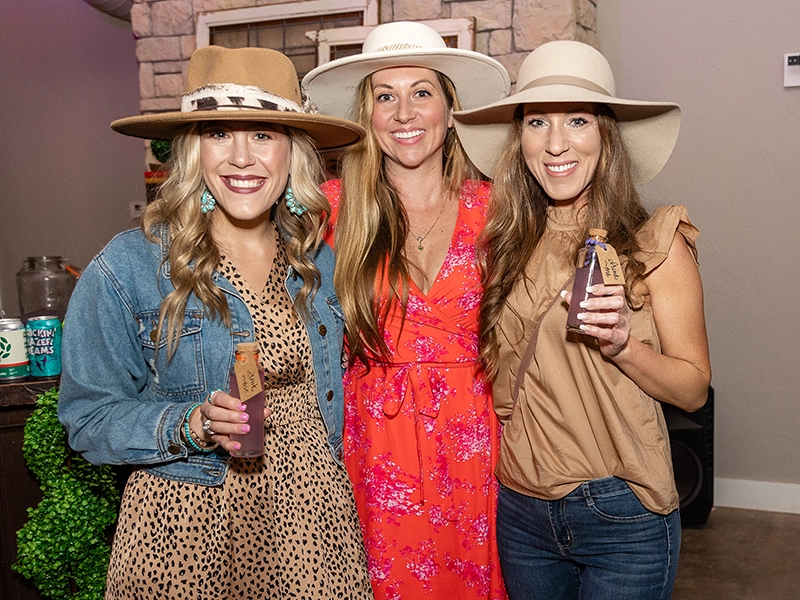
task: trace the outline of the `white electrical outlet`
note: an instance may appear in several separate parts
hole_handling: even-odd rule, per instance
[[[129,203],[129,214],[131,219],[137,219],[141,217],[143,212],[146,207],[146,202],[137,202],[133,201]]]
[[[795,87],[800,86],[800,52],[789,54],[784,54],[784,87]]]

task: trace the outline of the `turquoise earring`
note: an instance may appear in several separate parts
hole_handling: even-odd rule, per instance
[[[214,210],[216,202],[216,200],[207,188],[206,188],[201,197],[200,201],[201,211],[204,213],[206,213]]]
[[[286,203],[291,213],[292,213],[299,217],[303,215],[308,209],[301,203],[296,200],[294,196],[293,191],[291,187],[291,183],[289,182],[286,187],[285,196]]]

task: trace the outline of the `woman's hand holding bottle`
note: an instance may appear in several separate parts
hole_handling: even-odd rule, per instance
[[[201,439],[209,444],[217,443],[228,452],[235,452],[240,450],[242,446],[240,441],[231,438],[231,434],[240,436],[249,432],[251,428],[246,410],[246,405],[237,398],[220,390],[215,390],[208,396],[206,401],[191,415],[189,426]],[[264,420],[269,416],[270,408],[264,407]]]

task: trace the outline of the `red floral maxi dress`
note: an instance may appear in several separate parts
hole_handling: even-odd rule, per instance
[[[499,447],[499,425],[492,408],[489,385],[477,362],[477,312],[482,293],[475,257],[475,239],[485,223],[490,185],[470,180],[462,188],[456,225],[445,262],[426,297],[412,282],[404,324],[398,308],[384,325],[385,338],[392,354],[391,363],[371,363],[369,372],[359,363],[345,374],[345,434],[344,459],[354,486],[356,502],[363,529],[371,581],[377,600],[441,599],[452,600],[505,598],[496,546],[495,523],[497,484],[493,474]],[[323,186],[336,214],[341,192],[340,181],[329,181]]]

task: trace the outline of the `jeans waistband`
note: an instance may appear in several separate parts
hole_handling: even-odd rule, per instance
[[[567,495],[565,499],[581,499],[589,497],[612,496],[631,492],[630,488],[625,481],[616,477],[612,476],[608,477],[586,481],[581,484],[574,490]]]

